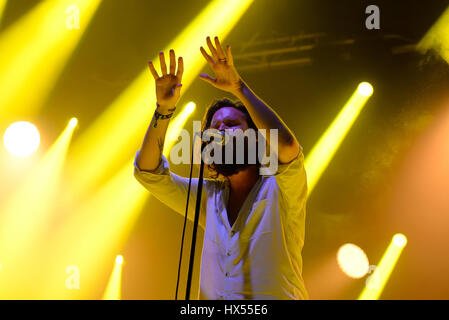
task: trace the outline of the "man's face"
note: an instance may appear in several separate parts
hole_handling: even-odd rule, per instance
[[[241,129],[244,131],[248,128],[248,125],[245,114],[239,110],[233,107],[223,107],[216,111],[213,115],[210,128],[216,129],[222,131],[226,129],[232,130]]]
[[[236,108],[230,107],[223,107],[216,111],[212,118],[210,129],[214,129],[222,131],[228,130],[233,131],[238,129],[245,131],[249,128],[248,125],[245,114]],[[247,156],[248,152],[248,142],[245,138],[244,151],[245,158],[244,163],[236,163],[236,154],[237,154],[235,137],[234,136],[233,151],[233,157],[234,155],[233,163],[226,164],[224,159],[225,151],[225,146],[223,146],[222,154],[223,156],[223,160],[220,164],[216,163],[214,165],[214,170],[225,176],[230,176],[235,174],[242,170],[246,169],[249,165]]]

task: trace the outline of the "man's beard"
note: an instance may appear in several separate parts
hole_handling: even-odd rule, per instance
[[[228,164],[222,163],[224,164],[213,164],[212,163],[211,168],[219,174],[224,175],[222,176],[228,177],[238,173],[246,169],[251,165],[249,164],[244,164],[246,163],[240,164]]]
[[[255,148],[252,148],[251,152],[256,154],[251,155],[252,157],[249,156],[249,150],[248,139],[246,136],[244,139],[244,150],[242,156],[243,156],[242,163],[237,163],[237,151],[236,145],[237,145],[235,136],[230,138],[233,138],[232,163],[226,163],[226,150],[227,146],[221,146],[222,150],[222,159],[221,163],[213,163],[209,165],[209,168],[216,172],[218,174],[228,177],[238,173],[252,166],[259,166],[258,153],[258,143],[255,143]],[[213,150],[211,154],[213,157]],[[250,159],[252,160],[250,164]],[[239,150],[241,152],[243,151]]]

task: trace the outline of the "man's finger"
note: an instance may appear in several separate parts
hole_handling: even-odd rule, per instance
[[[178,66],[176,76],[178,80],[178,85],[181,82],[183,74],[184,68],[183,62],[183,58],[181,57],[179,57],[178,60]]]
[[[213,78],[206,74],[202,73],[200,73],[199,77],[203,80],[215,86],[216,79]]]
[[[213,57],[217,60],[219,59],[217,52],[211,41],[210,37],[207,37],[206,40],[208,46],[210,50]]]
[[[175,53],[173,49],[171,49],[169,54],[170,56],[170,73],[171,75],[175,75],[176,66],[176,62]]]
[[[234,63],[233,61],[233,57],[231,51],[230,45],[228,43],[226,50],[227,48],[227,55],[228,63],[229,65],[233,65]]]
[[[155,80],[158,80],[159,78],[159,76],[152,62],[153,61],[150,61],[148,62],[149,68]]]
[[[207,54],[207,53],[203,47],[200,47],[200,50],[202,54],[207,61],[211,66],[215,65],[215,62],[211,56]]]
[[[160,52],[159,55],[160,61],[161,71],[163,75],[163,76],[167,75],[167,69],[165,61],[164,53],[162,52]]]
[[[219,59],[225,59],[226,57],[225,53],[224,52],[217,36],[213,39],[215,40],[215,46],[216,46]]]

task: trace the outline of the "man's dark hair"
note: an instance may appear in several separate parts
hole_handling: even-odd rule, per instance
[[[212,102],[207,109],[203,118],[202,123],[202,131],[206,130],[206,129],[210,128],[211,123],[213,116],[215,112],[224,107],[232,107],[237,109],[245,114],[248,127],[253,129],[257,131],[258,129],[252,119],[248,111],[244,105],[239,101],[233,101],[224,97],[223,99],[217,99]]]
[[[224,107],[232,107],[240,111],[245,114],[248,127],[254,129],[257,135],[258,129],[245,106],[239,100],[233,101],[226,98],[217,99],[212,102],[206,110],[205,114],[202,121],[202,132],[210,128],[213,116],[214,116],[215,112]],[[212,178],[218,178],[219,172],[220,171],[226,176],[237,172],[245,168],[245,166],[240,164],[226,165],[216,165],[213,163],[207,166],[210,172],[214,174],[211,175]],[[256,157],[256,163],[259,168],[260,164],[258,157]],[[202,143],[202,150],[204,146],[207,143]]]

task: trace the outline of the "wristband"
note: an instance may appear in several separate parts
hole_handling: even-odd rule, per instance
[[[169,111],[174,111],[168,114],[165,114],[165,115],[158,112],[156,108],[154,115],[155,119],[155,121],[153,127],[156,127],[157,125],[157,120],[162,119],[162,120],[171,118],[173,114],[176,107],[172,109],[169,109]],[[157,104],[157,107],[159,107],[159,104]]]
[[[170,109],[166,109],[168,110],[166,111],[173,112],[176,110],[176,106]],[[161,107],[160,106],[157,102],[156,105],[157,106],[156,109],[157,111],[157,108]]]

